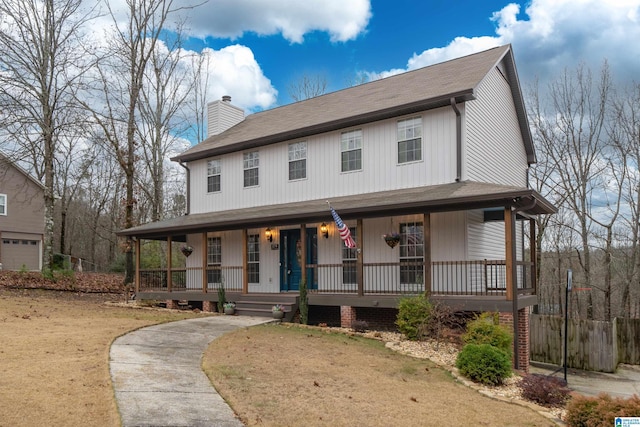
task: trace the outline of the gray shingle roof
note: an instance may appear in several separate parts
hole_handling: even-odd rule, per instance
[[[556,211],[554,206],[534,190],[517,187],[468,181],[453,183],[333,198],[330,202],[344,220],[393,215],[489,208],[509,205],[522,209],[523,213],[534,215],[552,213]],[[242,209],[187,215],[164,221],[147,224],[121,231],[119,234],[137,236],[144,238],[163,238],[170,234],[177,235],[199,232],[261,227],[332,221],[331,214],[325,199],[321,199]]]
[[[449,104],[452,97],[460,102],[474,99],[475,90],[488,72],[508,54],[507,68],[514,68],[509,76],[517,81],[511,81],[517,104],[521,103],[519,85],[509,44],[471,55],[400,74],[247,116],[243,121],[222,133],[211,137],[174,158],[174,160],[189,161],[311,135],[405,114],[412,113]],[[523,114],[525,110],[521,107],[517,114]],[[527,121],[525,115],[521,120]]]

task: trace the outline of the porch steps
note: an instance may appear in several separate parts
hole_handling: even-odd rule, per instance
[[[227,299],[236,303],[235,309],[237,314],[242,315],[264,317],[272,317],[272,309],[273,305],[278,304],[283,305],[285,314],[283,321],[292,321],[298,309],[298,294],[244,294],[238,294],[233,296],[229,295]]]

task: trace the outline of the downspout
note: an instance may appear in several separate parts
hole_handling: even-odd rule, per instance
[[[456,115],[456,178],[456,182],[461,182],[462,164],[462,138],[461,131],[462,133],[461,114],[459,109],[457,106],[456,101],[453,96],[450,101],[452,107]]]
[[[183,160],[179,160],[178,162],[180,166],[184,168],[186,172],[186,208],[185,215],[189,215],[190,211],[190,169],[181,161]]]

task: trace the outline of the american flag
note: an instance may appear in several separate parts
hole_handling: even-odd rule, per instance
[[[338,228],[339,233],[341,238],[344,242],[345,246],[349,248],[356,248],[356,243],[352,237],[349,229],[343,222],[340,217],[330,205],[331,212],[334,220]]]

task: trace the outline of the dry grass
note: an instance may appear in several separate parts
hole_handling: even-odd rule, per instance
[[[94,295],[46,291],[0,291],[0,426],[119,426],[120,422],[109,374],[109,348],[112,340],[128,331],[144,326],[172,320],[194,317],[193,313],[162,310],[137,310],[107,306],[102,302],[115,298],[107,295]]]
[[[207,350],[203,362],[204,369],[222,395],[248,426],[312,426],[321,425],[344,426],[398,426],[485,425],[518,426],[547,426],[555,424],[531,409],[489,398],[457,382],[446,372],[437,368],[430,362],[401,355],[385,348],[379,341],[319,330],[284,325],[278,326],[268,325],[232,332],[214,341]]]

